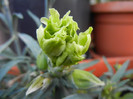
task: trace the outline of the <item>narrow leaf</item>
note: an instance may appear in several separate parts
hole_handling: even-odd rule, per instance
[[[26,93],[26,96],[36,91],[42,87],[43,86],[43,82],[44,78],[40,76],[37,77],[37,79],[36,77],[34,81],[28,89]]]
[[[38,44],[35,39],[34,39],[30,36],[26,34],[23,33],[24,34],[20,33],[22,34],[19,34],[19,36],[21,39],[27,46],[32,52],[35,58],[36,56],[36,59],[41,50]]]
[[[127,86],[125,86],[118,88],[119,93],[120,92],[129,90],[127,91],[129,91],[133,92],[133,87],[132,87],[125,85]]]
[[[14,40],[16,38],[13,37],[11,38],[5,43],[0,46],[0,53],[6,49]]]
[[[0,13],[0,19],[4,22],[7,27],[8,25],[8,23],[6,17],[5,18],[4,14]]]
[[[126,71],[126,74],[125,72],[124,76],[128,76],[133,74],[133,69]]]
[[[109,72],[112,74],[113,74],[113,70],[105,57],[103,57],[104,63],[105,63],[107,67]]]
[[[128,79],[121,81],[117,86],[117,87],[121,87],[126,84],[129,80],[130,79]]]
[[[76,66],[78,70],[79,69],[83,69],[82,70],[94,65],[98,63],[99,61],[100,60],[95,60],[93,61],[92,61],[88,63],[81,63]]]
[[[8,48],[6,49],[1,53],[0,52],[0,56],[5,57],[11,59],[12,59],[16,56],[14,52],[13,53],[12,49]]]
[[[125,62],[116,73],[111,79],[112,82],[118,82],[123,76],[129,64],[129,60]]]
[[[69,96],[68,96],[62,99],[94,99],[92,97],[87,94],[74,94]]]
[[[34,14],[30,11],[28,10],[27,12],[29,15],[34,21],[38,27],[41,25],[40,19]]]
[[[13,16],[19,18],[19,19],[23,19],[23,15],[20,13],[13,13]]]

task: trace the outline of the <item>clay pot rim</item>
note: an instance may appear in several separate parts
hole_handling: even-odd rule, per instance
[[[108,57],[105,56],[106,58],[111,59],[122,59],[133,60],[133,56],[120,56]],[[100,55],[96,53],[92,50],[90,50],[90,53],[92,57],[92,59],[103,59],[103,56],[105,55]]]
[[[133,1],[110,1],[112,2],[100,3],[96,4],[91,6],[91,11],[94,13],[133,13]]]

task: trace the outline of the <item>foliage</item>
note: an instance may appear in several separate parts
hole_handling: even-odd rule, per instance
[[[37,69],[35,65],[37,55],[39,54],[41,50],[37,42],[30,36],[24,33],[20,33],[17,29],[18,23],[18,19],[22,19],[23,18],[22,14],[18,13],[12,13],[9,8],[8,0],[1,0],[0,4],[1,6],[0,11],[1,9],[0,18],[2,22],[0,23],[1,25],[1,29],[2,33],[6,33],[10,36],[9,40],[2,45],[0,45],[0,83],[0,98],[8,98],[8,99],[24,90],[24,88],[25,84],[29,83],[30,79],[36,75],[36,71]],[[21,47],[20,38],[27,46],[22,49]],[[11,71],[11,69],[13,67],[14,67],[17,66],[17,70],[15,71]],[[20,72],[20,75],[16,76],[15,77],[15,72]],[[9,72],[10,71],[13,73],[11,75],[7,72]],[[34,73],[35,74],[31,76],[32,73]],[[31,64],[35,64],[33,65],[31,67]],[[19,81],[21,78],[21,82]],[[6,90],[7,89],[9,90]]]
[[[42,24],[37,31],[37,37],[39,44],[42,49],[42,51],[50,58],[47,58],[47,64],[44,66],[42,62],[44,61],[39,61],[42,66],[38,66],[42,68],[47,66],[48,67],[40,70],[44,71],[44,72],[35,78],[26,92],[26,94],[28,98],[35,97],[40,99],[43,98],[50,98],[60,99],[68,95],[74,94],[77,90],[86,90],[91,89],[95,87],[104,86],[104,82],[103,82],[91,73],[81,70],[80,71],[76,65],[79,61],[83,60],[83,56],[80,55],[82,55],[86,52],[90,44],[91,38],[90,39],[90,34],[92,30],[92,28],[90,28],[86,31],[84,33],[80,33],[78,37],[76,32],[78,28],[77,22],[73,21],[73,20],[71,16],[69,16],[70,11],[66,13],[62,19],[60,19],[58,11],[54,9],[50,9],[50,13],[51,15],[48,20],[46,17],[41,18],[41,22],[45,24],[46,26],[44,29]],[[42,58],[38,60],[40,60],[43,58],[39,56],[38,58]]]
[[[128,71],[127,72],[127,68],[129,64],[129,60],[127,61],[123,64],[121,66],[118,64],[115,65],[116,71],[115,75],[113,70],[114,69],[110,66],[105,57],[102,58],[104,59],[106,66],[107,64],[107,67],[109,71],[104,74],[104,75],[100,78],[104,80],[105,84],[105,85],[102,90],[100,96],[101,97],[103,97],[103,99],[129,99],[127,98],[123,98],[122,95],[124,91],[131,91],[131,92],[133,91],[133,87],[128,85],[128,84],[130,80],[131,79],[126,78],[128,79],[123,79],[125,78]],[[132,73],[133,75],[133,72]]]
[[[123,65],[117,64],[115,65],[116,71],[115,73],[113,69],[107,61],[105,57],[103,57],[105,63],[109,71],[105,73],[99,78],[98,78],[90,72],[84,71],[85,68],[92,66],[99,62],[97,59],[89,63],[82,63],[78,64],[79,61],[83,59],[82,55],[86,52],[89,46],[91,40],[90,35],[92,28],[90,28],[86,31],[77,35],[76,31],[78,28],[77,23],[73,20],[71,16],[69,16],[69,11],[60,21],[59,14],[56,10],[52,9],[50,11],[51,15],[49,19],[43,18],[40,20],[46,25],[45,29],[42,24],[37,31],[38,38],[39,44],[33,38],[25,33],[21,33],[17,31],[18,19],[23,17],[20,13],[11,13],[8,4],[8,0],[2,0],[0,5],[1,9],[0,18],[2,21],[1,29],[4,33],[8,33],[10,37],[7,42],[0,46],[0,88],[0,98],[3,99],[47,99],[107,99],[131,99],[132,95],[133,87],[133,83],[130,78],[133,73],[133,70],[127,70],[129,62],[130,61],[126,61]],[[19,76],[9,74],[9,70],[16,65],[20,72]],[[32,12],[28,11],[29,14],[34,21],[35,19],[35,23],[39,26],[40,22],[37,16],[35,16]],[[24,42],[26,46],[22,49],[20,46],[20,40]],[[14,50],[12,48],[11,44],[13,44]],[[65,43],[65,46],[61,46]],[[39,45],[42,47],[40,49]],[[123,78],[128,77],[125,79]]]

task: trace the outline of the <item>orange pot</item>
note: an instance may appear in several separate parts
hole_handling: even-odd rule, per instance
[[[11,68],[12,69],[8,71],[8,75],[9,74],[16,76],[20,75],[21,74],[17,66],[15,66]]]
[[[95,71],[93,73],[97,76],[99,77],[103,75],[104,73],[108,71],[108,70],[102,58],[99,58],[99,62],[96,64],[92,66],[85,69],[87,71]],[[114,66],[116,63],[123,64],[125,61],[130,60],[130,65],[129,63],[128,69],[133,69],[133,57],[117,57],[113,58],[115,57],[111,58],[112,57],[108,58],[107,59],[108,62],[112,67],[115,72]],[[95,59],[87,59],[89,60],[84,60],[79,63],[86,62],[90,62],[94,60]]]
[[[117,2],[112,2],[97,4],[92,6],[91,9],[94,16],[94,32],[94,42],[96,50],[97,53],[101,55],[110,56],[108,57],[117,56],[133,56],[133,1],[115,1]]]

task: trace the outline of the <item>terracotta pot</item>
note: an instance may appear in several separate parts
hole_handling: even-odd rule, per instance
[[[12,67],[10,71],[8,71],[8,74],[15,75],[13,76],[17,76],[21,74],[17,66],[13,66],[15,67]]]
[[[92,66],[85,69],[87,71],[95,71],[93,73],[97,76],[99,77],[103,75],[104,73],[108,71],[108,70],[102,58],[98,58],[99,60],[100,61],[96,64]],[[114,65],[117,63],[119,64],[123,64],[125,61],[130,60],[130,63],[128,67],[128,71],[129,69],[133,69],[133,57],[117,57],[113,58],[115,57],[109,57],[111,58],[107,58],[108,63],[111,65],[115,73]],[[90,62],[94,60],[95,59],[87,59],[89,60],[84,60],[79,63],[86,62]]]
[[[111,2],[99,4],[94,5],[91,7],[93,15],[94,15],[94,32],[94,42],[96,50],[97,53],[101,55],[110,56],[108,57],[115,56],[133,56],[133,1],[117,1],[115,2]]]

